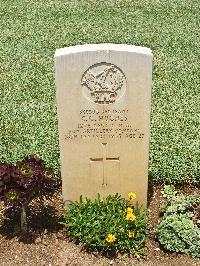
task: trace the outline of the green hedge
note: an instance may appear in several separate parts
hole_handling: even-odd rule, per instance
[[[170,182],[182,181],[187,175],[198,182],[198,153],[199,139],[198,135],[199,127],[197,114],[200,110],[198,103],[199,98],[198,85],[199,81],[198,56],[199,42],[198,37],[198,16],[199,4],[197,0],[168,0],[164,1],[136,0],[106,1],[102,0],[58,1],[8,0],[2,2],[0,6],[1,20],[1,29],[0,36],[3,43],[0,48],[0,120],[0,161],[7,161],[14,162],[33,152],[52,165],[59,169],[59,154],[55,94],[54,71],[53,57],[56,48],[78,44],[107,42],[132,44],[150,47],[154,55],[152,110],[150,164],[151,177],[155,180],[166,180]]]

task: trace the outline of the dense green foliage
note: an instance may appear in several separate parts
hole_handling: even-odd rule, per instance
[[[0,71],[1,75],[0,82],[0,161],[14,162],[21,159],[28,153],[36,154],[42,158],[50,165],[55,165],[59,170],[59,153],[56,111],[53,56],[56,48],[78,44],[107,42],[132,44],[150,47],[154,55],[152,108],[150,159],[150,167],[151,177],[155,180],[163,180],[171,182],[181,182],[186,177],[191,177],[193,181],[199,181],[199,171],[198,150],[199,144],[199,126],[197,114],[199,110],[199,93],[198,89],[199,79],[199,66],[198,59],[199,43],[198,39],[199,25],[199,0],[170,0],[164,1],[134,0],[94,0],[66,1],[62,0],[50,1],[14,0],[1,1],[0,9],[1,17],[1,24]]]
[[[159,238],[159,242],[163,245],[165,249],[169,251],[185,253],[190,255],[194,257],[200,257],[200,231],[198,227],[185,215],[180,214],[182,215],[173,214],[173,215],[166,216],[160,224],[157,231],[159,235],[158,240]]]
[[[165,249],[169,251],[185,253],[190,255],[194,257],[200,257],[200,227],[199,229],[200,210],[199,206],[200,202],[200,195],[185,196],[183,195],[176,195],[174,188],[171,188],[171,192],[173,191],[174,193],[169,193],[171,187],[166,186],[163,193],[167,200],[165,204],[161,208],[161,210],[164,214],[163,218],[161,222],[156,230],[158,237],[159,242],[163,245]]]
[[[144,243],[146,237],[147,221],[145,214],[145,210],[141,207],[134,207],[130,201],[127,201],[119,195],[111,196],[111,195],[102,200],[99,195],[95,201],[80,198],[80,202],[70,203],[68,211],[65,212],[63,224],[67,227],[67,234],[85,247],[89,248],[95,251],[110,252],[125,252],[134,254],[138,256],[143,255],[145,250]]]

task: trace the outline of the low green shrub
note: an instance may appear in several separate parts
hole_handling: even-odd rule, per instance
[[[200,229],[198,228],[199,224],[199,210],[200,196],[198,195],[184,196],[186,195],[176,195],[175,187],[165,186],[163,194],[167,199],[166,203],[161,207],[161,211],[164,215],[163,218],[156,231],[158,235],[158,240],[163,246],[167,250],[175,252],[185,253],[194,257],[200,257]]]
[[[175,196],[176,196],[177,193],[174,186],[172,185],[165,185],[163,190],[161,191],[161,195],[162,194],[164,198],[170,199]]]
[[[200,257],[200,232],[199,228],[195,225],[188,215],[179,214],[173,214],[171,215],[167,215],[162,221],[157,229],[158,237],[159,242],[163,245],[165,249],[170,251],[177,252],[185,253],[192,256],[193,257]]]
[[[85,247],[95,251],[106,252],[106,253],[110,252],[131,253],[140,256],[145,252],[144,242],[146,238],[147,225],[146,210],[142,207],[134,207],[131,200],[135,199],[135,193],[129,193],[130,201],[126,201],[123,197],[117,194],[115,195],[110,195],[104,199],[99,196],[93,201],[80,197],[80,202],[73,202],[68,205],[68,209],[64,215],[64,222],[61,223],[67,227],[67,235]]]
[[[168,214],[178,213],[176,214],[182,213],[182,214],[190,212],[194,212],[194,205],[200,203],[200,195],[185,195],[179,194],[181,195],[176,195],[177,193],[175,190],[174,186],[164,186],[164,190],[161,192],[163,195],[163,197],[167,198],[167,201],[160,207],[160,211],[163,213]]]

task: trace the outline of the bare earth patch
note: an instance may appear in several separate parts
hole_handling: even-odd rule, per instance
[[[14,216],[10,219],[5,219],[3,215],[5,210],[2,203],[0,203],[0,266],[12,266],[16,265],[25,266],[69,266],[91,266],[95,265],[102,266],[110,265],[119,266],[178,266],[196,266],[200,265],[200,260],[191,258],[185,255],[164,252],[156,241],[153,231],[150,232],[149,237],[147,241],[148,253],[145,259],[139,260],[125,256],[120,256],[117,258],[109,258],[103,257],[98,254],[93,254],[89,253],[79,246],[70,241],[65,238],[65,230],[57,223],[63,210],[61,191],[58,191],[54,196],[52,201],[46,201],[43,207],[35,203],[31,205],[28,213],[29,219],[28,223],[30,230],[27,235],[21,236],[19,231],[19,227],[17,223],[17,217]],[[148,213],[151,225],[153,226],[157,225],[160,219],[158,209],[163,200],[160,192],[161,186],[156,185],[149,188],[149,213]],[[185,187],[178,190],[186,194],[200,193],[200,189]]]

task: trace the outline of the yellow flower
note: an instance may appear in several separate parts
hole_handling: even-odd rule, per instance
[[[134,221],[136,218],[136,216],[132,213],[127,213],[126,218],[126,220]]]
[[[114,243],[112,242],[116,241],[116,237],[112,234],[108,234],[107,238],[106,236],[106,241],[109,243]]]
[[[128,234],[129,238],[133,238],[135,235],[135,233],[131,231],[129,231]]]
[[[137,197],[135,193],[131,192],[129,193],[128,194],[129,199],[136,199],[136,197]]]
[[[130,207],[126,208],[127,215],[129,213],[131,213],[133,212],[133,209]]]

